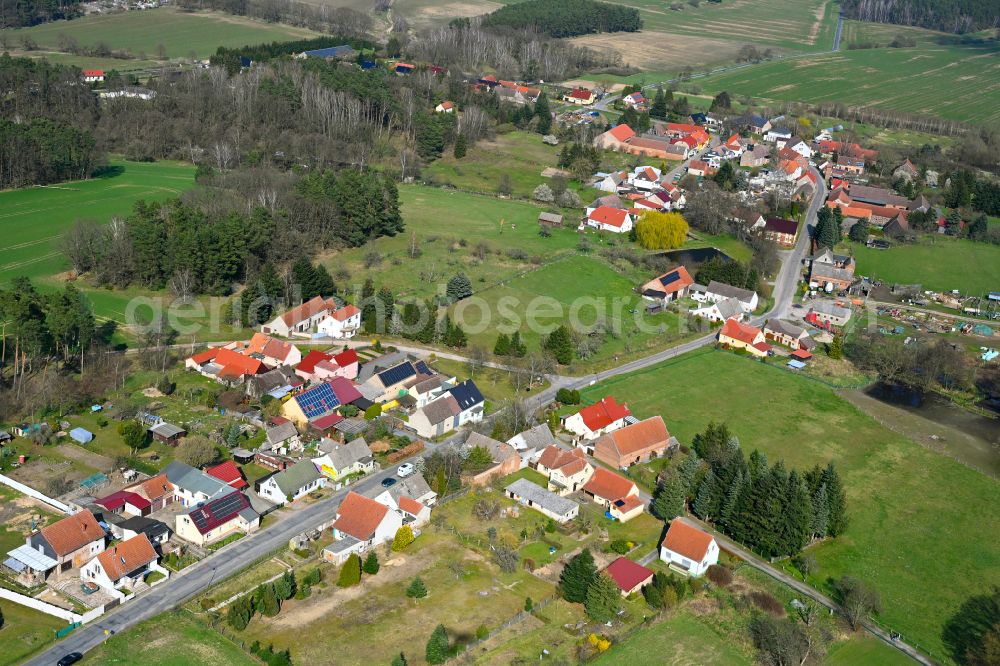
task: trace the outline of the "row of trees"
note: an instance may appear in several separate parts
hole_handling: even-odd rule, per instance
[[[914,26],[954,33],[965,33],[994,28],[1000,23],[1000,8],[990,0],[843,0],[841,8],[847,18],[883,23],[889,23]]]
[[[754,290],[758,287],[759,274],[756,268],[738,261],[725,259],[720,257],[715,257],[703,263],[696,273],[695,279],[700,284],[706,285],[713,281],[717,281],[737,287]]]
[[[78,0],[20,0],[16,2],[6,2],[0,3],[0,28],[15,28],[26,27],[46,22],[58,20],[71,19],[83,15]]]
[[[693,452],[672,474],[658,484],[650,511],[666,521],[683,513],[686,505],[695,514],[707,522],[713,522],[732,537],[768,557],[796,554],[813,539],[839,536],[847,527],[846,495],[838,473],[832,463],[824,469],[818,466],[802,474],[795,470],[788,472],[781,460],[770,466],[765,455],[756,450],[746,459],[738,441],[725,424],[712,423],[693,440]]]
[[[303,599],[311,594],[311,586],[320,582],[321,576],[319,569],[314,568],[300,576],[298,581],[290,569],[273,582],[259,585],[253,592],[242,596],[230,604],[226,613],[226,622],[236,630],[241,631],[245,629],[255,614],[273,618],[280,612],[282,602],[292,598]]]
[[[642,23],[638,9],[591,0],[528,0],[517,4],[505,6],[484,17],[482,24],[487,27],[501,27],[519,29],[526,28],[547,34],[553,37],[568,37],[601,32],[635,32],[641,29]]]

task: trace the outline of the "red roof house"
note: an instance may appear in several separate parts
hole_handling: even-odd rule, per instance
[[[605,572],[618,586],[623,596],[627,596],[640,590],[653,580],[654,571],[624,557],[619,557],[606,568]]]
[[[237,490],[241,490],[249,485],[244,478],[241,471],[233,461],[228,460],[220,464],[205,469],[205,473],[226,483]]]
[[[610,231],[616,233],[626,233],[630,231],[633,224],[633,220],[629,211],[608,206],[599,206],[588,216],[587,225],[601,230]]]
[[[587,439],[594,438],[603,433],[623,426],[625,417],[632,415],[627,405],[617,403],[613,396],[607,396],[593,405],[585,407],[575,414],[565,418],[564,425],[568,430]]]

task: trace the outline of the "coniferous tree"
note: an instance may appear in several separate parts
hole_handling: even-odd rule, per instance
[[[781,516],[782,522],[782,529],[780,535],[781,548],[779,552],[783,554],[790,554],[797,553],[808,543],[812,524],[812,511],[811,500],[805,483],[796,471],[792,470],[788,477]]]
[[[547,338],[545,344],[545,349],[551,352],[556,361],[562,365],[567,365],[572,362],[574,355],[574,350],[572,337],[568,329],[565,325],[560,325]]]
[[[768,473],[768,462],[765,454],[756,449],[750,454],[748,466],[751,482],[755,482]]]
[[[459,273],[452,277],[448,282],[446,288],[446,295],[451,302],[455,302],[470,297],[473,293],[471,280],[463,273]]]
[[[827,534],[834,537],[838,536],[846,530],[848,523],[848,519],[846,511],[846,495],[838,473],[831,462],[824,472],[823,479],[826,489],[829,520]]]
[[[390,666],[409,666],[406,659],[404,653],[398,653],[393,659]]]
[[[739,512],[741,499],[746,486],[746,479],[742,471],[738,471],[728,488],[721,508],[718,522],[722,525],[728,528],[731,524],[732,519]]]
[[[500,333],[495,344],[493,351],[494,355],[499,356],[506,356],[510,353],[511,341],[509,337],[504,333]]]
[[[361,579],[361,564],[360,557],[355,553],[352,552],[342,567],[338,581],[338,587],[349,587],[358,584]]]
[[[261,599],[260,610],[261,614],[270,617],[276,616],[280,611],[280,603],[275,592],[274,586],[267,583],[264,587]]]
[[[509,346],[509,355],[517,357],[524,357],[527,353],[527,348],[521,337],[520,331],[518,330],[513,333],[510,339]]]
[[[602,573],[597,575],[588,588],[585,601],[585,610],[588,617],[595,622],[606,622],[614,617],[621,605],[621,593],[617,585],[607,574]]]
[[[688,457],[677,467],[677,473],[683,481],[685,486],[685,493],[690,494],[693,490],[692,485],[696,474],[701,465],[701,461],[696,452],[692,450]]]
[[[686,493],[683,482],[677,475],[673,475],[657,486],[649,511],[656,517],[665,521],[669,521],[678,516],[683,514]]]
[[[818,490],[814,492],[811,499],[812,515],[810,530],[815,537],[822,538],[828,535],[829,513],[829,506],[825,484],[821,484]]]
[[[464,134],[459,133],[455,140],[453,148],[453,156],[457,159],[463,158],[467,153],[467,140]]]
[[[539,96],[534,108],[534,114],[538,117],[538,122],[536,128],[537,133],[545,135],[550,132],[552,124],[551,113],[547,96],[543,91]]]
[[[658,88],[650,110],[650,115],[655,118],[663,119],[667,117],[667,103],[666,96],[662,88]]]
[[[693,512],[702,519],[706,521],[711,521],[717,516],[722,494],[717,478],[711,468],[706,474],[698,488],[697,494],[692,507]]]
[[[597,576],[598,572],[592,554],[588,548],[584,548],[580,553],[572,558],[565,566],[560,576],[559,590],[565,600],[576,603],[582,603],[586,601],[587,591],[591,584]]]
[[[374,575],[378,573],[380,566],[376,552],[373,550],[368,553],[365,559],[362,568],[365,574]]]
[[[365,333],[371,334],[376,332],[377,324],[377,307],[375,303],[375,288],[372,280],[369,276],[364,282],[361,293],[362,305],[362,323]]]
[[[433,665],[445,663],[450,655],[450,649],[449,640],[445,629],[443,625],[439,624],[433,631],[426,645],[425,656],[427,663]]]
[[[423,598],[427,596],[428,592],[425,584],[420,577],[416,577],[407,588],[406,595],[411,598]]]

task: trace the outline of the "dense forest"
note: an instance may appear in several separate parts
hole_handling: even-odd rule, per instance
[[[74,18],[81,15],[80,3],[75,0],[24,0],[10,1],[6,0],[0,3],[0,28],[10,28],[25,27],[56,20]]]
[[[642,23],[638,9],[591,0],[529,0],[519,3],[506,5],[483,18],[483,27],[527,28],[556,37],[566,37],[603,32],[634,32],[641,29]]]
[[[1000,4],[994,0],[841,0],[840,5],[846,17],[866,21],[914,26],[954,33],[965,33],[1000,27]]]

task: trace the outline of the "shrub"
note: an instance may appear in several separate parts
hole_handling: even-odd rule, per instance
[[[557,401],[563,404],[572,405],[580,404],[581,400],[581,396],[579,391],[562,388],[557,391],[556,398]]]
[[[361,579],[361,563],[360,558],[356,553],[352,553],[342,567],[338,581],[338,586],[343,587],[349,587],[358,584]]]
[[[396,552],[400,552],[410,545],[415,539],[412,529],[409,525],[402,525],[397,531],[394,537],[392,545],[392,550]]]
[[[752,591],[749,596],[752,602],[761,610],[778,617],[785,615],[785,609],[782,603],[772,595],[768,593],[760,591]]]
[[[534,606],[533,601],[530,597],[526,597],[524,607],[524,612],[532,612]]]
[[[417,599],[426,597],[428,593],[426,586],[420,577],[416,577],[411,583],[406,590],[407,597],[413,598],[417,598]]]
[[[377,418],[381,415],[382,411],[382,406],[377,403],[372,405],[365,410],[364,415],[365,419],[370,420]]]
[[[489,631],[488,627],[484,624],[480,624],[477,628],[475,634],[476,638],[481,641],[486,639],[489,635]]]
[[[711,582],[720,587],[728,587],[733,581],[733,574],[728,568],[715,564],[710,566],[706,572],[706,576]]]
[[[363,564],[362,568],[365,574],[372,575],[377,574],[380,569],[380,565],[375,550],[369,552]]]
[[[631,550],[631,542],[623,539],[616,539],[610,543],[608,547],[610,551],[621,555],[625,554]]]

